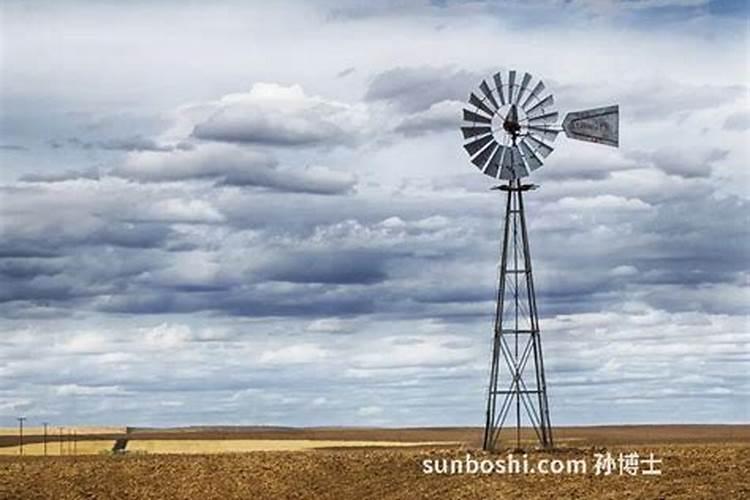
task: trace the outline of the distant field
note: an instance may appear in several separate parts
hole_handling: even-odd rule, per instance
[[[127,450],[154,453],[215,453],[284,450],[289,451],[316,448],[331,448],[414,445],[418,446],[437,445],[461,445],[473,448],[481,447],[482,430],[477,428],[417,428],[395,429],[353,428],[274,428],[252,427],[202,427],[167,429],[132,429],[126,435],[124,427],[77,427],[78,454],[95,454],[104,449],[110,450],[117,438],[128,438]],[[657,444],[750,443],[750,425],[681,425],[677,426],[620,426],[555,428],[554,436],[557,447],[607,446],[625,444],[638,445]],[[25,454],[34,455],[42,449],[42,435],[30,428],[24,432]],[[14,434],[0,435],[0,455],[18,454],[18,435]],[[59,435],[51,432],[48,436],[48,454],[59,454]],[[536,440],[531,430],[523,429],[521,446],[533,448]],[[515,433],[508,432],[501,435],[501,440],[511,446],[515,446]],[[70,436],[63,436],[64,453],[68,454]]]
[[[134,452],[191,454],[208,454],[232,452],[277,451],[299,451],[323,448],[389,447],[420,446],[431,446],[443,444],[458,444],[456,443],[415,442],[369,441],[317,440],[271,440],[261,439],[249,440],[226,439],[228,440],[139,440],[131,441],[126,450]]]
[[[78,434],[117,434],[125,432],[125,426],[83,426],[73,427],[64,427],[64,433],[73,430]],[[24,435],[30,436],[35,435],[43,435],[44,430],[42,426],[24,426]],[[19,428],[17,427],[0,427],[0,436],[18,436]],[[59,433],[59,426],[48,426],[48,435],[54,435]]]

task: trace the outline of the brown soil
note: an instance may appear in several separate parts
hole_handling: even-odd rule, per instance
[[[422,459],[463,459],[468,451],[477,459],[487,458],[471,444],[479,438],[477,429],[341,430],[315,430],[305,438],[331,432],[340,440],[354,431],[358,440],[373,440],[376,436],[393,440],[394,434],[419,440],[455,440],[458,435],[466,435],[466,445],[456,448],[318,450],[301,452],[262,452],[210,455],[142,455],[67,457],[0,457],[0,499],[81,499],[85,498],[150,499],[276,498],[369,499],[432,498],[438,499],[541,498],[750,498],[750,443],[747,426],[661,426],[657,427],[621,427],[558,430],[558,440],[576,440],[577,444],[549,454],[530,452],[531,461],[541,456],[557,458],[584,458],[593,465],[593,454],[607,449],[611,454],[638,452],[642,457],[652,453],[661,460],[661,476],[594,475],[591,470],[586,474],[447,475],[423,474]]]

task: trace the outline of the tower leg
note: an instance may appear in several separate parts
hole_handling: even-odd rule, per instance
[[[521,425],[525,419],[535,433],[541,448],[551,448],[553,443],[548,404],[541,343],[528,237],[523,201],[523,192],[530,188],[515,180],[501,188],[507,195],[492,346],[492,352],[483,443],[483,449],[490,451],[495,450],[508,415],[515,409],[516,447],[521,448]],[[534,377],[523,378],[527,368],[534,371]]]

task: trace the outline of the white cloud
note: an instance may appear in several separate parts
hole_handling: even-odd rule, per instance
[[[158,219],[161,215],[168,220],[186,222],[202,222],[209,223],[222,222],[224,219],[223,215],[213,206],[208,202],[204,200],[188,200],[177,198],[171,198],[158,201],[152,205],[153,212],[152,219]]]
[[[355,324],[351,321],[344,320],[340,318],[319,318],[309,323],[306,327],[307,331],[315,333],[351,333]]]
[[[88,332],[81,332],[65,340],[62,346],[63,350],[74,353],[79,353],[83,354],[90,353],[101,353],[109,351],[112,347],[112,343],[110,338],[102,333]]]
[[[284,86],[273,83],[256,83],[247,94],[228,94],[217,101],[206,106],[213,108],[208,117],[194,126],[193,135],[199,139],[270,146],[330,146],[353,143],[368,124],[368,114],[364,105],[354,106],[314,96],[307,96],[300,85]]]
[[[327,357],[329,352],[315,344],[304,343],[306,344],[297,344],[276,349],[264,350],[259,357],[259,362],[266,364],[278,364],[282,365],[291,364],[301,364],[317,362]]]
[[[462,364],[472,361],[476,355],[476,351],[465,346],[459,347],[450,347],[450,341],[456,339],[449,337],[442,337],[417,338],[409,344],[400,344],[398,338],[388,337],[370,345],[368,352],[353,357],[353,363],[355,367],[366,369],[385,369],[410,367],[453,366]]]
[[[181,324],[173,324],[163,323],[153,328],[147,329],[144,333],[143,338],[147,347],[155,349],[177,349],[183,346],[192,339],[192,332],[189,326]]]
[[[91,386],[72,384],[66,384],[57,387],[56,391],[59,396],[115,396],[128,394],[118,386]]]
[[[361,407],[357,410],[357,414],[364,417],[368,417],[380,415],[383,413],[383,408],[378,406],[365,406]]]

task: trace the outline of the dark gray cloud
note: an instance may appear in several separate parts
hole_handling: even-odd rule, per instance
[[[124,208],[127,197],[108,207],[100,206],[101,215],[70,234],[54,224],[39,227],[31,234],[22,226],[7,233],[1,253],[14,257],[89,255],[87,259],[66,260],[51,267],[16,259],[8,261],[6,275],[19,281],[49,272],[57,278],[7,288],[21,300],[78,300],[77,290],[94,290],[89,296],[112,293],[113,288],[96,287],[88,280],[104,281],[114,286],[118,296],[94,307],[133,313],[185,313],[220,309],[231,314],[263,315],[280,313],[313,315],[317,303],[323,308],[319,314],[352,314],[357,311],[471,321],[493,297],[494,274],[488,271],[497,257],[497,209],[475,195],[468,192],[463,202],[446,205],[436,191],[433,198],[418,202],[349,197],[345,215],[336,199],[279,198],[270,193],[260,197],[228,196],[215,208],[198,199],[185,206],[154,198],[136,211]],[[665,308],[664,286],[736,286],[736,275],[744,269],[744,255],[750,238],[740,217],[715,219],[714,213],[745,213],[745,202],[734,197],[720,199],[672,189],[670,196],[647,203],[637,198],[579,195],[558,199],[547,189],[528,195],[534,255],[539,261],[537,279],[543,314],[594,312],[608,308],[628,295]],[[344,297],[356,290],[357,299],[335,308],[335,299],[301,305],[285,304],[287,297],[310,295],[309,285],[332,287],[318,290],[321,295],[340,286]],[[172,222],[216,225],[223,239],[218,241],[199,232],[175,232]],[[279,294],[271,290],[249,295],[238,285],[257,286],[280,281],[295,285]],[[151,249],[147,262],[125,270],[117,264],[126,258],[122,251],[141,252]],[[65,200],[54,201],[55,190],[24,209],[44,212]],[[244,263],[231,256],[237,244],[254,257]],[[719,299],[710,311],[737,311]],[[147,188],[151,197],[164,188]],[[112,254],[102,251],[109,247],[123,249]],[[245,239],[254,232],[262,239]],[[233,232],[238,239],[223,240]],[[122,273],[109,274],[108,270],[120,269]],[[167,190],[157,196],[170,198]],[[331,224],[343,216],[348,220]]]
[[[196,124],[192,135],[199,139],[276,146],[302,146],[343,142],[348,141],[348,132],[335,124],[315,120],[315,116],[309,116],[307,120],[296,122],[279,117],[263,116],[251,111],[247,112],[236,110],[237,116],[231,116],[229,111],[223,111],[202,123]]]
[[[393,104],[405,112],[412,113],[426,110],[436,103],[443,101],[464,101],[468,98],[468,94],[481,80],[482,76],[476,73],[450,67],[440,67],[423,66],[419,67],[398,67],[375,75],[369,85],[364,98],[369,101],[381,101]]]
[[[351,66],[340,71],[336,74],[337,78],[343,78],[352,74],[356,71],[355,67]]]
[[[59,263],[45,259],[34,259],[30,258],[24,259],[15,259],[11,258],[0,261],[0,275],[13,279],[30,279],[39,276],[52,276],[61,272]]]
[[[28,151],[28,148],[24,146],[15,144],[0,144],[0,150],[13,151]]]
[[[85,149],[98,149],[116,151],[169,151],[174,150],[175,146],[161,145],[152,139],[143,137],[138,135],[118,138],[113,138],[90,141],[77,138],[69,138],[66,144]]]
[[[267,279],[274,281],[285,281],[295,283],[359,284],[365,285],[383,282],[388,278],[384,267],[387,254],[365,250],[342,252],[324,250],[316,252],[300,253],[293,252],[286,254],[280,259],[275,259],[265,266],[262,273]]]
[[[69,252],[73,246],[115,246],[138,249],[145,249],[159,247],[165,244],[172,229],[166,225],[162,224],[145,223],[135,224],[124,222],[109,221],[105,223],[101,221],[94,221],[92,225],[74,232],[51,234],[51,227],[42,227],[33,235],[20,235],[14,231],[3,231],[6,238],[0,245],[0,255],[12,257],[39,257],[60,255],[66,248]]]
[[[116,295],[98,305],[97,309],[102,312],[134,315],[147,314],[186,314],[204,312],[213,312],[233,316],[257,318],[285,317],[289,318],[302,317],[339,316],[361,315],[374,312],[375,308],[373,299],[370,294],[332,288],[301,286],[278,293],[270,292],[260,285],[248,285],[242,288],[231,288],[220,290],[143,290],[139,293],[130,292]]]
[[[62,182],[77,179],[84,179],[97,180],[100,178],[100,174],[99,170],[95,168],[84,170],[70,170],[63,172],[58,172],[33,174],[27,174],[20,177],[19,180],[25,182],[36,182],[43,183]]]

